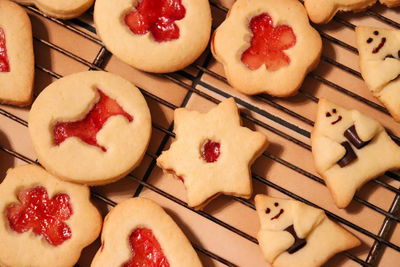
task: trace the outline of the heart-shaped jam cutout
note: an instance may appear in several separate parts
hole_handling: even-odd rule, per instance
[[[65,241],[71,238],[72,234],[70,228],[64,221],[70,218],[73,212],[70,202],[70,197],[66,194],[57,194],[51,199],[49,199],[47,191],[44,187],[40,186],[22,190],[18,193],[18,198],[21,204],[12,204],[7,207],[7,216],[9,223],[11,229],[19,233],[24,233],[31,229],[35,234],[43,236],[51,245],[56,246],[60,245]]]
[[[7,54],[6,41],[4,30],[0,27],[0,72],[10,72],[10,68]]]
[[[202,158],[208,163],[216,162],[220,155],[220,143],[212,141],[213,140],[208,140],[204,142],[201,148],[201,152]]]
[[[253,35],[251,39],[250,46],[242,55],[241,60],[249,69],[254,70],[259,69],[264,63],[268,70],[275,71],[290,64],[290,59],[283,51],[293,47],[296,43],[296,37],[291,27],[287,25],[281,25],[274,27],[272,19],[267,13],[263,13],[252,18],[250,22],[249,27]]]
[[[124,19],[126,24],[134,34],[138,34],[141,35],[150,32],[151,34],[157,42],[163,42],[178,39],[180,35],[179,27],[176,25],[175,21],[183,19],[186,13],[186,9],[182,4],[181,0],[142,0],[136,5],[135,10],[127,13]]]
[[[99,147],[105,152],[107,151],[105,147],[98,145],[96,136],[108,119],[113,116],[120,115],[124,116],[129,122],[133,122],[133,117],[129,114],[113,99],[104,94],[100,89],[96,89],[99,95],[99,100],[89,112],[84,119],[78,121],[68,122],[57,122],[53,129],[55,143],[59,145],[70,137],[78,137],[87,144]]]
[[[160,245],[150,229],[146,228],[138,228],[132,232],[129,238],[130,247],[133,255],[131,259],[122,266],[125,267],[144,267],[142,266],[151,267],[168,267],[170,266],[167,259],[164,254]]]

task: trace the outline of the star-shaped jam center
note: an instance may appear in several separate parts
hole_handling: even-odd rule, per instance
[[[6,41],[4,30],[0,27],[0,72],[10,72],[10,68],[7,54]]]
[[[220,143],[216,142],[213,141],[208,139],[202,146],[201,150],[201,154],[203,158],[207,163],[211,163],[217,161],[220,155]]]
[[[283,52],[296,44],[296,37],[291,27],[287,25],[281,25],[274,27],[272,19],[267,13],[263,13],[252,18],[249,24],[249,27],[253,35],[251,39],[250,46],[242,55],[241,60],[250,70],[255,70],[259,68],[264,64],[268,70],[273,71],[279,70],[281,68],[290,64],[290,58]]]
[[[101,148],[105,152],[107,151],[105,147],[98,145],[96,136],[110,117],[120,115],[126,118],[129,122],[133,122],[133,117],[129,114],[119,105],[117,101],[107,96],[100,89],[96,89],[100,97],[98,101],[84,118],[78,121],[66,122],[56,122],[53,130],[55,145],[59,145],[68,138],[73,137],[77,137],[86,143]]]
[[[142,0],[135,6],[136,11],[131,11],[126,14],[124,19],[126,24],[134,34],[142,35],[150,32],[151,34],[157,42],[163,42],[178,39],[180,35],[179,27],[176,25],[175,21],[183,19],[186,13],[186,9],[182,4],[181,0]]]
[[[22,190],[18,193],[18,199],[21,204],[12,204],[7,207],[7,216],[11,230],[21,233],[28,232],[31,228],[36,235],[42,235],[51,245],[56,246],[60,245],[67,240],[71,238],[72,234],[69,226],[64,221],[69,219],[73,212],[70,202],[70,197],[66,194],[58,193],[51,199],[49,199],[47,191],[44,187],[40,186]]]
[[[155,267],[168,267],[170,266],[168,261],[164,254],[160,245],[150,229],[146,228],[138,228],[132,232],[129,238],[129,243],[131,248],[132,254],[132,258],[122,266],[125,267],[140,267],[144,266]]]

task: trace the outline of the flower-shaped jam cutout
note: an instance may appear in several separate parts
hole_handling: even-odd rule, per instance
[[[131,259],[122,266],[125,267],[140,267],[144,266],[159,267],[168,267],[170,266],[168,261],[164,254],[160,245],[150,229],[144,228],[138,228],[132,232],[129,238],[130,247],[133,255]]]
[[[103,126],[110,117],[120,115],[124,116],[129,122],[133,122],[133,117],[129,114],[119,105],[117,101],[107,96],[99,89],[97,89],[98,94],[100,95],[99,100],[89,112],[84,119],[78,121],[68,122],[57,122],[53,130],[55,142],[58,146],[69,137],[78,137],[87,144],[99,147],[105,152],[107,151],[105,147],[101,146],[97,143],[96,135],[103,127]]]
[[[290,58],[283,52],[296,44],[296,37],[291,27],[287,25],[281,25],[274,27],[272,19],[267,13],[263,13],[252,18],[250,22],[249,27],[253,34],[250,44],[250,46],[242,55],[241,60],[249,69],[254,70],[259,69],[264,63],[268,70],[275,71],[290,64]]]
[[[201,152],[202,158],[208,163],[216,162],[220,155],[220,143],[212,141],[213,140],[208,140],[202,145],[201,150]]]
[[[6,44],[6,40],[4,31],[0,26],[0,72],[10,72],[9,62],[8,60]]]
[[[150,32],[157,42],[171,41],[179,38],[180,34],[179,27],[176,25],[175,21],[183,19],[185,17],[186,11],[185,7],[182,5],[181,0],[142,0],[136,5],[135,10],[127,13],[124,19],[126,24],[134,34],[138,34],[141,35]]]
[[[58,193],[51,199],[49,199],[47,191],[44,187],[40,186],[22,190],[18,193],[18,198],[21,204],[12,204],[7,207],[7,216],[9,223],[11,229],[19,233],[23,233],[28,231],[31,229],[35,234],[43,236],[51,245],[56,246],[60,245],[65,241],[71,238],[72,234],[70,228],[64,221],[70,218],[73,212],[70,202],[70,197],[66,194]]]

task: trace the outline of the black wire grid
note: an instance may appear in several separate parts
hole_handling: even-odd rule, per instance
[[[353,200],[385,217],[377,235],[325,209],[328,217],[374,240],[367,257],[363,259],[357,257],[348,252],[342,252],[348,259],[363,266],[377,266],[385,248],[389,247],[400,254],[400,247],[389,240],[394,229],[400,221],[400,189],[377,179],[370,182],[389,190],[395,194],[393,201],[388,211],[381,208],[357,196]],[[180,107],[185,107],[192,95],[195,94],[209,101],[217,104],[221,101],[211,95],[218,95],[223,98],[233,97],[230,94],[202,80],[204,73],[225,83],[226,79],[208,68],[212,56],[209,48],[205,53],[205,59],[202,64],[194,63],[190,66],[197,70],[195,75],[185,71],[180,71],[174,74],[154,74],[155,77],[169,80],[186,90],[185,98],[179,107],[139,87],[145,97],[173,110]],[[165,134],[156,153],[146,152],[151,161],[143,177],[139,178],[132,174],[127,176],[139,184],[134,196],[139,196],[143,188],[148,189],[204,217],[234,233],[256,244],[256,238],[203,211],[197,211],[190,207],[182,200],[146,182],[156,166],[156,159],[163,150],[170,139],[175,137],[172,124],[167,128],[153,122],[153,129]],[[34,7],[25,7],[29,12],[47,19],[97,44],[101,47],[94,61],[90,62],[50,42],[34,36],[35,41],[55,50],[93,70],[104,70],[107,60],[111,55],[106,49],[98,38],[94,36],[95,30],[93,26],[81,19],[66,21],[50,18]],[[310,138],[310,132],[275,115],[256,107],[247,101],[238,97],[234,97],[236,102],[241,106],[278,124],[289,129],[306,138]],[[308,77],[313,79],[353,98],[381,112],[389,114],[387,110],[382,106],[362,97],[339,85],[334,83],[311,71]],[[311,147],[300,140],[246,113],[241,112],[241,118],[265,129],[311,152]],[[318,183],[324,183],[321,178],[283,159],[271,154],[267,151],[263,152],[263,156],[296,172]],[[313,127],[313,121],[275,102],[273,98],[263,95],[259,95],[254,98]],[[321,208],[315,204],[268,180],[252,172],[253,179],[290,197],[316,207]],[[355,54],[359,53],[356,48],[322,31],[319,26],[314,25],[325,41],[333,43]],[[193,243],[192,244],[197,251],[227,266],[236,266],[235,264]],[[322,56],[322,61],[360,78],[360,73],[326,56]],[[366,14],[392,27],[400,28],[400,24],[370,9],[366,9]],[[27,163],[39,163],[22,154],[0,146],[0,150]],[[7,111],[0,106],[0,115],[8,118],[27,127],[27,122],[21,118]],[[92,189],[92,196],[110,206],[118,204]],[[337,16],[332,20],[354,31],[355,25]],[[36,69],[58,79],[63,77],[49,69],[36,65]],[[255,210],[254,203],[238,197],[231,197],[251,209]],[[318,102],[318,98],[300,89],[299,94],[311,101]],[[227,13],[227,8],[215,2],[211,2],[212,9]],[[393,172],[388,172],[384,175],[399,182],[400,176]],[[206,89],[209,93],[196,89],[198,85]],[[390,135],[399,144],[400,138],[394,135]],[[185,78],[185,82],[177,77]]]

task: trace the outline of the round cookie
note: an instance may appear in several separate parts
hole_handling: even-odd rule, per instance
[[[151,119],[149,110],[144,98],[138,89],[128,81],[114,74],[104,72],[90,71],[75,74],[62,78],[49,86],[41,93],[33,104],[29,116],[29,132],[40,163],[50,172],[65,180],[91,185],[98,185],[112,182],[126,175],[139,165],[148,145],[151,133]]]
[[[310,26],[306,12],[302,4],[295,0],[239,0],[234,3],[225,21],[215,30],[211,43],[211,50],[215,58],[224,65],[224,69],[229,83],[240,92],[249,95],[267,93],[274,96],[283,97],[295,94],[301,85],[307,73],[316,67],[319,61],[322,48],[322,41],[317,31]]]
[[[25,106],[31,104],[34,79],[34,56],[31,23],[27,14],[23,8],[16,4],[7,0],[1,0],[0,3],[0,103],[12,104],[20,106]]]
[[[51,267],[56,265],[60,267],[73,266],[79,258],[82,249],[94,241],[100,233],[102,223],[102,219],[98,211],[90,201],[90,193],[88,187],[58,180],[37,165],[25,165],[8,170],[7,175],[0,187],[0,266],[9,266]]]
[[[201,54],[207,46],[211,30],[211,12],[208,0],[191,1],[187,0],[175,0],[167,2],[167,0],[132,0],[97,0],[95,4],[94,17],[97,32],[108,50],[120,59],[130,65],[141,70],[158,73],[172,72],[183,68],[194,62]],[[145,8],[154,8],[153,12],[148,12]],[[152,17],[146,14],[157,14]]]
[[[139,261],[141,266],[163,266],[186,267],[201,267],[202,265],[196,253],[185,235],[167,213],[153,201],[143,198],[131,198],[119,204],[106,216],[102,233],[102,246],[98,251],[90,267],[126,266],[137,266]]]
[[[46,14],[52,17],[63,19],[68,19],[75,18],[81,15],[93,5],[94,0],[67,0],[69,1],[61,0],[12,0],[25,5],[34,5],[38,7],[42,11]]]

